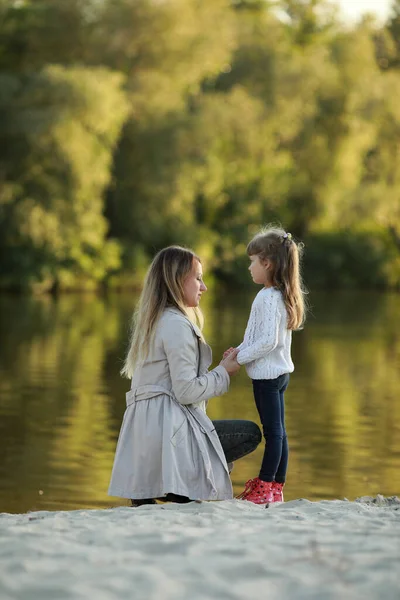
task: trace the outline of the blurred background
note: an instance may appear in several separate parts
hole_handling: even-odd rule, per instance
[[[293,353],[296,367],[287,396],[287,418],[291,455],[286,498],[329,498],[400,494],[400,101],[400,1],[255,0],[0,0],[0,511],[111,506],[126,502],[106,495],[128,382],[118,376],[128,341],[129,322],[146,268],[156,250],[173,242],[190,246],[202,257],[209,291],[202,304],[206,319],[205,335],[213,347],[216,363],[225,348],[241,341],[255,288],[247,273],[246,243],[263,223],[278,222],[305,244],[304,272],[311,308],[305,330],[294,334]],[[233,381],[229,395],[210,402],[210,418],[256,418],[249,379],[243,370]],[[232,474],[236,492],[258,470],[262,449],[237,464]]]

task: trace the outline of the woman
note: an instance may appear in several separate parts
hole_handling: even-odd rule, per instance
[[[257,425],[249,421],[210,421],[206,414],[206,406],[209,398],[227,393],[231,376],[239,370],[235,350],[222,360],[214,370],[208,371],[213,356],[201,333],[202,316],[198,307],[201,296],[207,289],[203,281],[201,261],[192,251],[175,245],[159,251],[148,270],[134,320],[135,324],[129,350],[121,373],[132,379],[131,390],[127,394],[127,406],[117,446],[109,491],[110,495],[130,498],[133,506],[155,503],[155,499],[180,501],[201,500],[219,500],[232,498],[232,489],[227,462],[231,462],[253,451],[261,441],[261,432]]]

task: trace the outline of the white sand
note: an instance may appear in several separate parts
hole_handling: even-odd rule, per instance
[[[297,500],[264,508],[238,500],[210,503],[173,504],[132,508],[122,507],[105,510],[83,510],[64,512],[37,512],[20,515],[0,514],[0,599],[41,600],[111,600],[118,599],[162,600],[257,599],[270,600],[381,599],[400,600],[400,500],[378,497],[354,502]]]

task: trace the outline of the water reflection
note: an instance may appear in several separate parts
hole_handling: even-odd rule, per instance
[[[107,489],[116,441],[123,412],[128,382],[118,375],[126,348],[133,297],[129,294],[102,298],[94,296],[30,297],[0,296],[0,511],[19,512],[36,509],[65,509],[125,504],[124,500],[107,497]],[[400,298],[393,294],[312,294],[313,309],[305,330],[294,335],[293,355],[296,367],[287,395],[287,426],[291,450],[286,498],[305,497],[311,499],[346,497],[352,499],[360,495],[382,493],[387,495],[400,494],[400,402],[398,398],[400,347],[397,324],[400,320]],[[212,293],[205,296],[203,307],[206,317],[205,335],[213,347],[216,361],[224,349],[239,342],[243,333],[252,295]],[[210,418],[258,418],[252,399],[250,382],[243,369],[234,379],[229,394],[210,403]],[[257,452],[237,463],[232,474],[237,492],[245,480],[257,473],[262,453],[261,447]]]

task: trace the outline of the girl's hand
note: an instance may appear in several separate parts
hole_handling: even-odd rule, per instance
[[[236,358],[238,351],[237,349],[233,349],[220,363],[226,370],[230,376],[231,376],[238,372],[240,368],[240,366]]]
[[[226,350],[223,354],[223,359],[224,359],[234,350],[236,349],[232,347],[230,347],[230,348]]]

